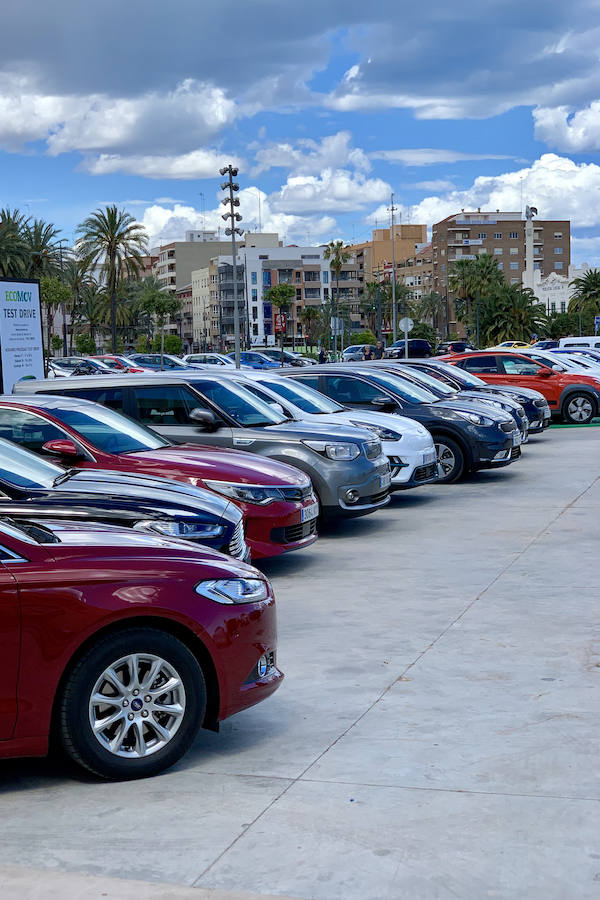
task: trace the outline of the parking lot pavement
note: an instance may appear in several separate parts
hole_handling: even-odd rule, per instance
[[[519,464],[454,486],[433,486],[394,497],[389,507],[376,515],[332,528],[309,552],[265,562],[263,568],[273,580],[279,601],[279,661],[288,678],[273,698],[223,724],[220,734],[202,733],[191,753],[172,771],[146,782],[99,784],[71,774],[54,762],[7,762],[0,767],[2,822],[0,864],[196,887],[200,900],[213,889],[324,900],[536,898],[598,898],[600,891],[600,788],[598,692],[600,685],[600,624],[597,565],[600,513],[600,431],[581,429],[558,429],[530,441]]]

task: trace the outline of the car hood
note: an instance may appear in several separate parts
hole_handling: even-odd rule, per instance
[[[492,403],[499,405],[504,404],[507,410],[515,411],[519,405],[518,401],[514,397],[495,395],[491,395],[487,392],[476,389],[461,391],[458,399],[463,399],[471,401],[480,402],[485,404]]]
[[[484,393],[507,395],[511,397],[520,398],[527,400],[545,400],[544,395],[540,392],[534,389],[499,384],[497,385],[490,385],[486,387],[481,386],[473,389]]]
[[[345,424],[337,425],[313,425],[307,422],[294,420],[275,425],[264,426],[256,432],[266,434],[271,438],[291,439],[296,440],[351,441],[361,443],[375,439],[373,433],[364,429]]]
[[[125,459],[133,459],[141,465],[163,463],[171,474],[176,473],[191,477],[195,476],[203,480],[211,480],[227,481],[240,484],[283,485],[303,486],[307,484],[307,476],[292,466],[262,457],[238,451],[191,444],[187,444],[128,454]]]
[[[320,414],[298,413],[302,418],[302,423],[318,426],[324,425],[328,427],[343,428],[348,427],[366,428],[370,425],[389,429],[401,435],[401,439],[424,441],[427,445],[432,444],[432,439],[428,430],[419,423],[404,416],[374,412],[369,410],[359,409],[353,410],[347,409],[342,412]]]
[[[498,423],[506,421],[510,418],[510,414],[501,409],[496,409],[490,404],[484,401],[480,403],[476,401],[442,400],[435,403],[430,404],[430,409],[447,409],[468,414],[476,413],[491,419]]]

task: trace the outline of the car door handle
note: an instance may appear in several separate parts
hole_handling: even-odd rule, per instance
[[[233,445],[235,446],[244,447],[252,445],[255,442],[254,439],[240,438],[233,438]]]

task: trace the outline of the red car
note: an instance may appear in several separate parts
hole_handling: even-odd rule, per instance
[[[175,445],[144,426],[105,406],[69,396],[38,395],[13,401],[0,400],[0,436],[35,452],[59,455],[62,462],[81,468],[95,468],[149,475],[184,481],[231,498],[244,514],[247,541],[254,559],[264,558],[307,547],[317,539],[316,525],[319,508],[309,477],[293,467],[264,457],[226,449],[193,445]]]
[[[4,673],[0,685],[0,757],[46,755],[52,733],[74,760],[101,777],[117,779],[151,776],[176,762],[190,747],[200,726],[216,730],[219,721],[268,697],[284,677],[276,665],[276,626],[274,597],[269,583],[257,570],[211,550],[130,530],[77,523],[0,523],[0,643]]]
[[[103,362],[112,369],[119,372],[140,373],[148,371],[141,366],[136,365],[133,361],[121,356],[108,354],[102,355],[94,355],[89,358],[101,360]]]
[[[552,368],[549,359],[547,365],[528,354],[521,354],[517,351],[490,350],[451,355],[443,359],[448,362],[475,374],[489,384],[503,384],[531,388],[540,392],[547,400],[553,415],[573,424],[586,424],[600,414],[600,381],[594,377],[564,370],[560,371],[560,358],[556,360],[556,369]]]

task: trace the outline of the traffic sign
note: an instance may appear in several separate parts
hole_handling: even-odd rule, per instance
[[[399,321],[399,326],[402,331],[409,332],[413,329],[414,325],[414,321],[408,317],[404,317]]]

